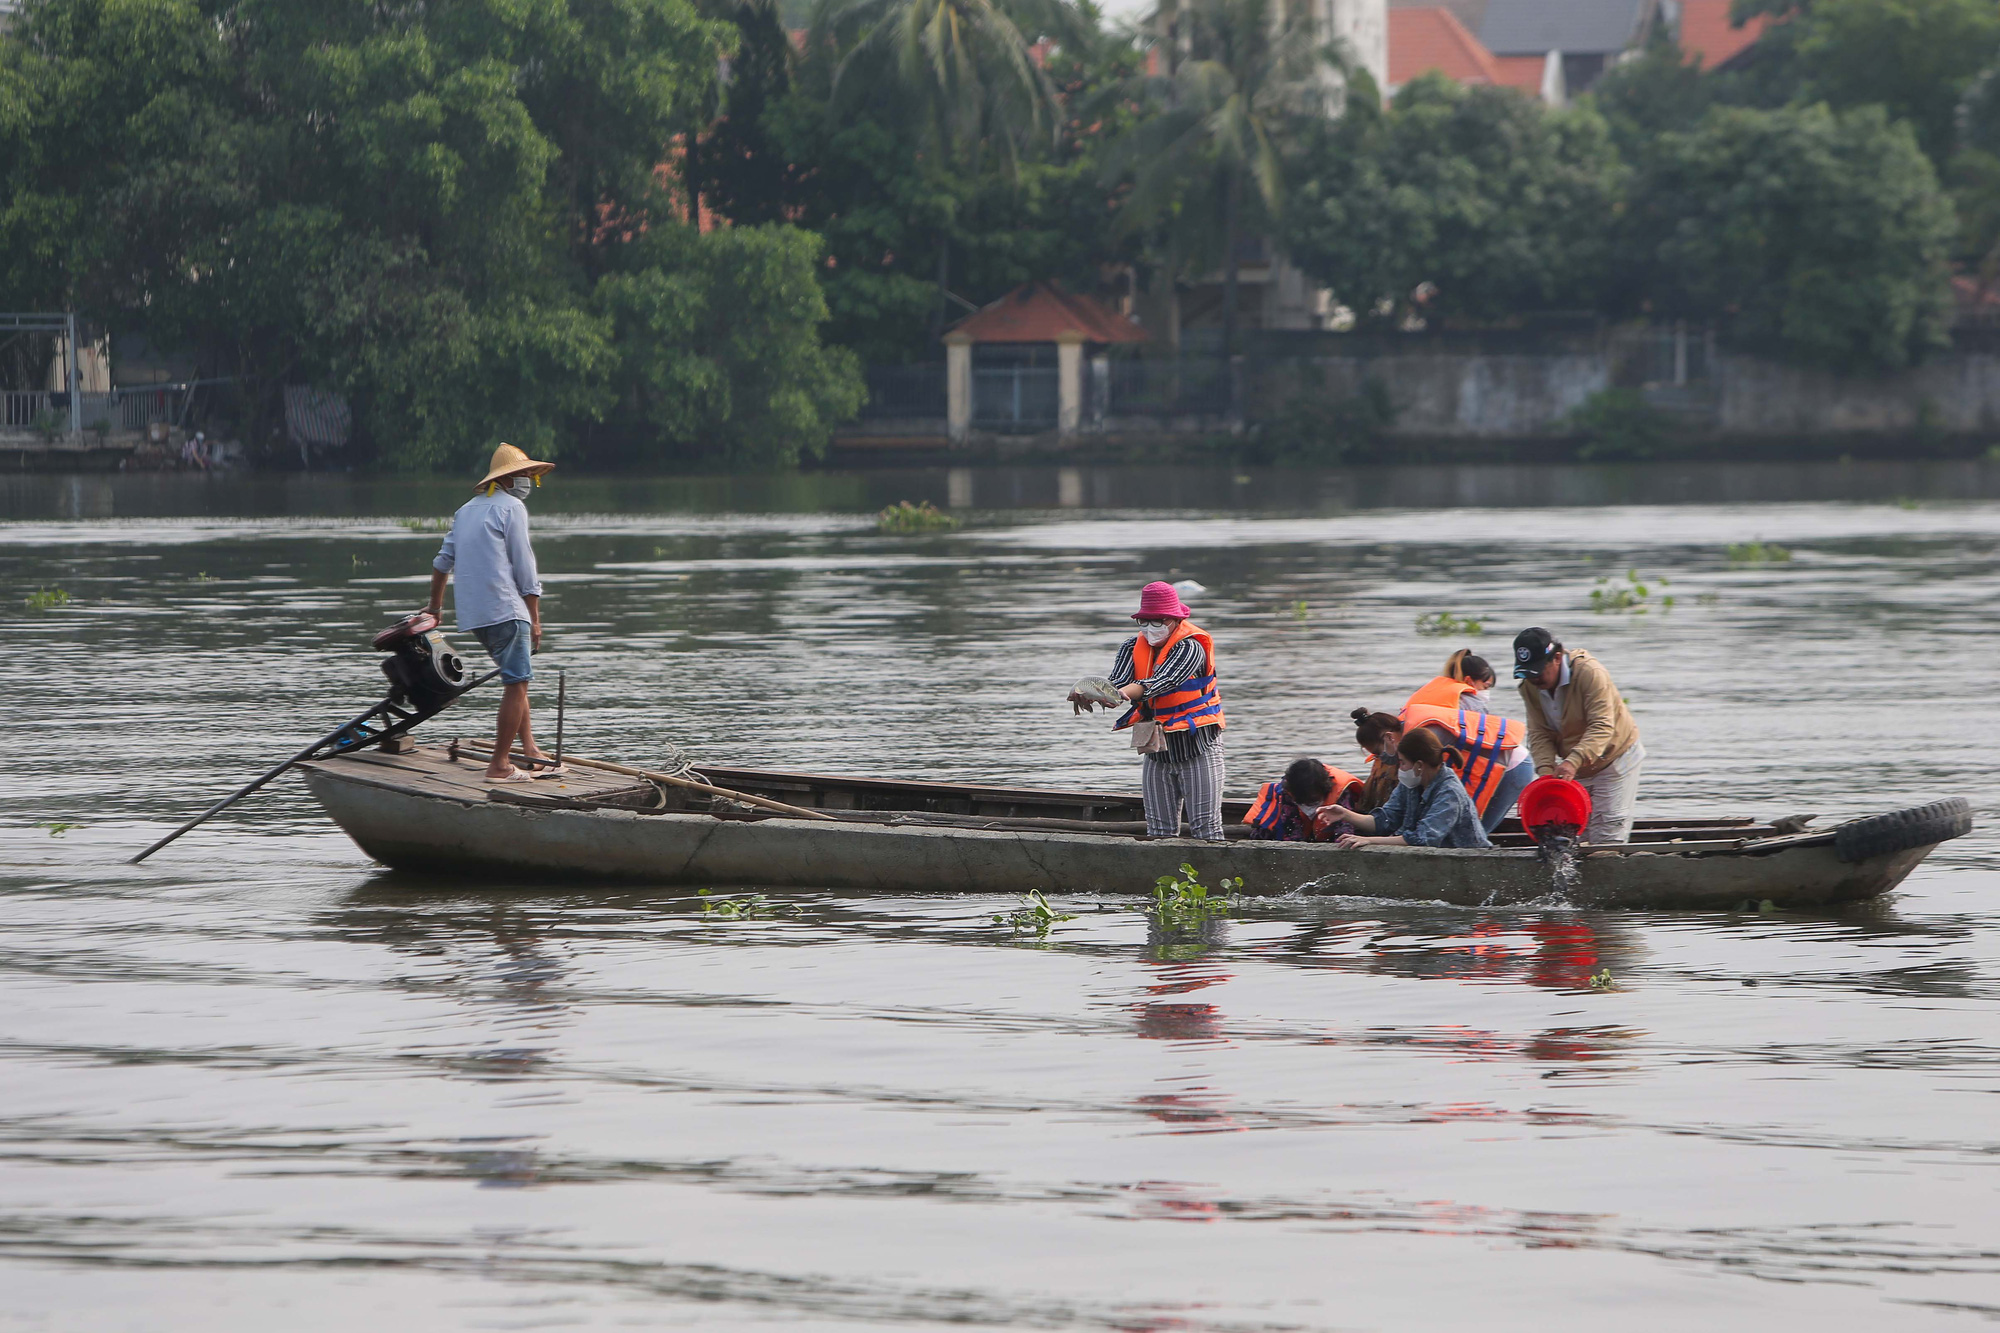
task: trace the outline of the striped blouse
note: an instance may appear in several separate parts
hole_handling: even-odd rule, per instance
[[[1150,699],[1169,692],[1202,673],[1205,657],[1201,644],[1190,636],[1181,640],[1158,661],[1144,684],[1143,697]],[[1185,731],[1166,732],[1167,749],[1163,757],[1174,764],[1192,762],[1209,749],[1220,738],[1223,728],[1218,726],[1197,726]],[[1137,635],[1121,645],[1108,678],[1115,688],[1132,683],[1135,677],[1133,658]]]

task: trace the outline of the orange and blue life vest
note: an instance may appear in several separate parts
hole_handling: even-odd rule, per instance
[[[1438,675],[1410,696],[1403,707],[1404,712],[1414,706],[1424,705],[1454,709],[1460,708],[1463,694],[1474,692],[1478,687],[1469,682]]]
[[[1526,726],[1495,714],[1481,713],[1458,708],[1413,703],[1404,707],[1402,718],[1406,727],[1433,726],[1466,756],[1460,779],[1482,816],[1497,791],[1507,767],[1502,755],[1526,743]]]
[[[1147,681],[1155,664],[1162,659],[1184,638],[1195,638],[1205,654],[1201,673],[1166,693],[1135,705],[1116,721],[1113,729],[1126,729],[1138,718],[1156,721],[1165,732],[1186,731],[1195,726],[1226,726],[1217,683],[1214,648],[1211,636],[1188,620],[1180,620],[1156,650],[1141,633],[1134,641],[1132,662],[1135,681]]]
[[[1295,799],[1285,790],[1283,779],[1262,784],[1255,800],[1242,822],[1258,830],[1268,838],[1283,840],[1318,841],[1322,830],[1317,820],[1308,823],[1296,817],[1302,815]],[[1329,764],[1327,768],[1333,783],[1330,794],[1321,808],[1348,801],[1363,786],[1360,779]]]

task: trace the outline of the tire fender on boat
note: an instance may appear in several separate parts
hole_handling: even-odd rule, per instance
[[[1952,797],[1914,807],[1851,821],[1834,829],[1834,849],[1839,860],[1850,863],[1914,848],[1932,845],[1970,833],[1973,824],[1969,804],[1963,797]]]

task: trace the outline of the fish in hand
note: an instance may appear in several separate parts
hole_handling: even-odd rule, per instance
[[[1073,706],[1073,714],[1080,714],[1090,711],[1095,706],[1110,708],[1124,705],[1128,701],[1108,679],[1100,677],[1085,677],[1072,684],[1068,697]]]

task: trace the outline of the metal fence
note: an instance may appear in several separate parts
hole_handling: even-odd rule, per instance
[[[859,413],[861,420],[898,420],[947,417],[947,372],[943,362],[906,365],[870,365],[865,372],[868,400]]]
[[[1714,349],[1713,333],[1683,326],[1621,331],[1612,336],[1613,378],[1616,383],[1633,386],[1681,386],[1705,383],[1711,379]]]
[[[1054,367],[1019,365],[976,367],[973,372],[973,424],[991,430],[1035,430],[1051,428],[1057,424],[1059,404],[1058,370]]]
[[[1106,409],[1111,416],[1220,416],[1231,408],[1231,365],[1223,357],[1183,357],[1174,359],[1156,358],[1112,359]]]

